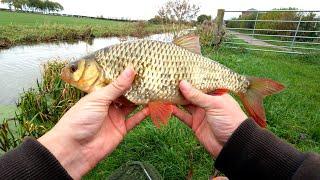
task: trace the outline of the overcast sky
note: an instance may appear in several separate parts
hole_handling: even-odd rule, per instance
[[[158,10],[167,0],[88,0],[53,0],[58,2],[64,6],[65,10],[60,13],[94,16],[115,17],[119,18],[123,17],[133,19],[149,19],[156,15]],[[269,10],[273,8],[295,7],[304,10],[320,10],[320,0],[191,0],[189,1],[200,6],[200,14],[209,14],[215,17],[218,8],[222,8],[228,10],[246,10],[250,8],[254,8],[260,10]],[[236,14],[226,13],[226,19],[238,15]]]

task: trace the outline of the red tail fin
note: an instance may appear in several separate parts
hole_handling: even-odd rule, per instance
[[[249,88],[247,89],[246,93],[239,93],[239,95],[243,103],[245,108],[257,123],[259,125],[262,127],[266,127],[266,122],[265,111],[263,105],[263,99],[265,96],[277,93],[283,90],[284,86],[281,84],[277,82],[270,79],[255,78],[249,77],[251,78],[248,78],[250,82]]]

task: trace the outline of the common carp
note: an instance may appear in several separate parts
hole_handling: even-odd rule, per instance
[[[279,92],[284,89],[283,85],[270,79],[250,77],[239,74],[217,62],[201,55],[199,37],[194,35],[185,35],[174,40],[170,43],[148,40],[138,40],[130,42],[126,42],[104,48],[70,63],[62,71],[62,79],[81,90],[89,93],[110,83],[128,66],[133,67],[137,74],[131,88],[124,95],[128,100],[136,104],[148,105],[151,118],[155,125],[159,126],[159,122],[166,123],[170,117],[172,112],[172,108],[171,104],[182,104],[184,99],[179,89],[179,81],[186,80],[196,88],[205,93],[213,92],[216,94],[222,94],[230,91],[238,95],[243,103],[245,108],[252,118],[262,127],[266,127],[266,119],[262,101],[265,96]]]

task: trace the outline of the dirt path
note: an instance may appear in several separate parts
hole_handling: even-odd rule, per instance
[[[274,48],[285,51],[289,51],[290,49],[271,44],[255,38],[251,36],[243,34],[238,32],[230,31],[231,33],[232,34],[236,36],[238,38],[243,40],[249,44],[252,45],[265,47],[269,47]]]

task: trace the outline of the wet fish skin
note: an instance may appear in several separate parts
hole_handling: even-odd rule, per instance
[[[186,80],[196,88],[206,93],[219,89],[228,89],[236,93],[241,92],[245,92],[249,82],[246,77],[236,73],[230,69],[210,59],[189,51],[174,44],[166,43],[157,41],[142,40],[138,41],[124,43],[110,47],[105,48],[83,59],[87,61],[94,60],[101,66],[104,72],[105,79],[112,81],[128,66],[132,66],[137,73],[136,77],[131,89],[124,95],[131,101],[136,104],[146,104],[153,101],[163,101],[170,102],[174,104],[179,104],[183,98],[179,90],[178,84],[182,80]]]
[[[131,88],[125,93],[125,97],[132,102],[136,104],[148,104],[151,118],[156,125],[159,126],[158,121],[166,123],[172,112],[171,104],[181,104],[185,103],[184,99],[179,89],[179,81],[186,80],[194,87],[205,93],[214,92],[221,94],[230,91],[238,95],[242,101],[246,110],[261,127],[266,127],[266,119],[262,101],[265,96],[277,93],[284,89],[283,85],[270,79],[249,77],[237,73],[215,61],[200,55],[200,51],[199,38],[195,36],[187,36],[176,39],[171,43],[167,43],[156,41],[144,40],[122,43],[99,50],[74,62],[67,66],[62,71],[62,79],[80,89],[87,92],[91,92],[108,84],[117,78],[118,76],[126,67],[131,66],[137,73]]]

